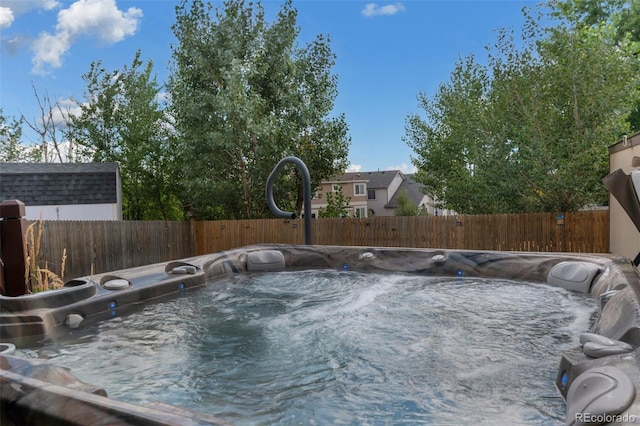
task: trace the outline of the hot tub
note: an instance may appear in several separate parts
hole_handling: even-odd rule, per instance
[[[48,361],[33,359],[39,348],[65,340],[69,334],[92,340],[103,323],[112,328],[149,306],[171,306],[183,327],[189,327],[189,320],[181,315],[179,301],[208,288],[215,293],[219,284],[230,277],[265,276],[296,271],[328,271],[374,277],[436,278],[445,290],[458,281],[473,288],[489,279],[521,282],[523,286],[538,285],[589,296],[594,313],[583,329],[573,329],[574,336],[558,336],[564,342],[553,367],[558,394],[566,400],[566,424],[586,424],[595,422],[630,423],[640,418],[640,402],[635,390],[640,378],[637,356],[640,339],[639,274],[629,260],[611,256],[354,247],[257,245],[219,253],[70,280],[61,290],[14,298],[0,297],[0,351],[6,351],[0,356],[2,396],[2,424],[70,423],[83,424],[111,421],[132,424],[206,424],[259,422],[261,418],[220,417],[202,413],[197,403],[187,407],[155,401],[130,401],[125,397],[107,398],[104,388],[76,380],[73,365],[58,367],[55,357]],[[384,382],[373,392],[384,393],[386,379],[347,370],[344,366],[355,354],[332,357],[313,374],[306,371],[299,375],[323,381],[326,369],[333,374],[354,375],[356,381]],[[433,423],[438,406],[431,406],[428,413],[418,410],[410,417],[396,417],[420,401],[405,401],[399,410],[377,419],[386,422],[400,420]],[[332,311],[352,312],[378,297],[368,289],[366,294],[357,296],[353,305],[328,305]],[[487,356],[490,372],[500,370],[501,354],[498,350],[495,356]],[[409,373],[411,385],[424,386],[429,376]],[[434,305],[432,295],[422,295],[424,303],[420,309],[427,310]],[[543,323],[545,313],[543,305],[540,309],[541,321],[531,317],[531,324]],[[296,422],[290,417],[277,417],[282,424]],[[308,295],[291,303],[304,304],[310,301]],[[386,310],[385,303],[380,302],[370,309]],[[464,379],[478,372],[474,369],[463,372]],[[424,349],[425,345],[412,345],[410,350]],[[343,418],[323,419],[335,421],[356,421]],[[487,318],[487,328],[493,327],[493,318]],[[457,335],[455,339],[463,344],[466,337]],[[368,421],[376,422],[375,415],[369,414]],[[353,388],[345,388],[346,394],[353,395]],[[277,302],[284,297],[269,295]],[[394,370],[393,364],[380,369]],[[254,340],[259,351],[261,339]],[[305,420],[314,420],[311,412]],[[385,292],[394,285],[384,285]],[[535,343],[523,341],[522,346]],[[80,358],[75,365],[84,364]]]

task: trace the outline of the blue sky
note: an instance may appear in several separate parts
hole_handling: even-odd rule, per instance
[[[412,171],[411,158],[413,151],[402,141],[407,114],[419,112],[417,96],[421,91],[432,97],[440,84],[448,81],[457,59],[474,53],[480,62],[486,58],[485,47],[496,42],[497,28],[504,27],[519,31],[524,21],[522,7],[536,8],[535,1],[422,1],[378,2],[345,0],[325,1],[294,0],[301,32],[299,41],[302,45],[320,34],[330,35],[332,51],[337,55],[334,71],[338,76],[338,96],[335,103],[335,114],[345,113],[352,142],[349,157],[353,170],[370,171],[392,169]],[[141,49],[143,60],[152,60],[159,83],[166,81],[171,57],[170,44],[174,42],[171,26],[175,19],[174,9],[178,0],[0,0],[0,105],[5,116],[18,117],[22,114],[31,122],[40,115],[33,88],[64,105],[71,98],[82,100],[84,85],[81,76],[88,71],[91,62],[101,60],[108,70],[116,70],[130,64],[136,51]],[[270,20],[281,6],[281,1],[261,1]],[[25,130],[27,139],[37,140]]]

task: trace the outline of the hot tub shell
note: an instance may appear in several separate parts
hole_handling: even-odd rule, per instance
[[[0,297],[0,341],[26,347],[46,337],[134,311],[142,305],[180,296],[225,275],[245,272],[314,269],[323,268],[377,273],[394,272],[436,276],[500,278],[551,284],[589,293],[600,302],[600,311],[591,332],[631,346],[631,351],[595,358],[586,354],[581,345],[560,355],[556,386],[568,403],[567,424],[586,424],[582,411],[591,409],[609,417],[596,417],[596,412],[590,413],[590,419],[612,420],[619,425],[630,419],[640,421],[640,396],[635,390],[640,384],[640,275],[630,260],[616,256],[555,253],[494,252],[397,248],[324,246],[255,245],[229,251],[79,278],[66,283],[63,289],[19,297]],[[89,417],[129,424],[223,424],[220,420],[207,415],[159,403],[144,408],[108,399],[104,390],[91,387],[63,374],[42,374],[43,369],[60,369],[51,363],[20,359],[9,355],[0,355],[0,424],[35,424],[45,421],[49,424],[83,424]],[[585,388],[583,374],[597,375],[604,367],[604,372],[616,370],[630,381],[632,389],[624,392],[630,403],[624,409],[601,403],[606,399],[621,400],[618,394],[611,395],[600,388],[579,393],[569,391],[576,380]]]

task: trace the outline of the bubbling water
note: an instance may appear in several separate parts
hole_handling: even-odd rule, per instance
[[[561,352],[577,345],[577,336],[588,329],[597,304],[587,296],[548,286],[493,279],[431,277],[314,270],[310,271],[236,275],[210,283],[205,288],[168,302],[146,306],[139,312],[100,323],[92,330],[74,330],[68,338],[60,339],[37,350],[39,356],[71,368],[77,378],[105,388],[111,398],[139,404],[158,401],[212,414],[235,424],[466,424],[563,424],[565,407],[553,384]]]

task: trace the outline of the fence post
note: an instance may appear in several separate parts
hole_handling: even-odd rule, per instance
[[[0,203],[0,294],[7,296],[20,296],[26,294],[24,246],[24,235],[26,231],[25,208],[25,204],[18,200],[5,200]]]
[[[197,226],[196,220],[194,215],[189,215],[190,229],[190,238],[192,254],[189,256],[196,256],[201,254],[203,253],[199,253],[198,246],[198,241],[196,225]]]

